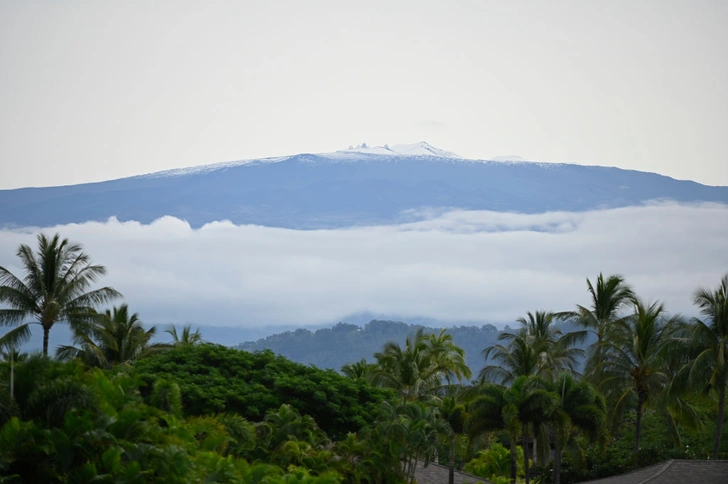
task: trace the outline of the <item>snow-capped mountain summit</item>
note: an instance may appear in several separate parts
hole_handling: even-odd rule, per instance
[[[401,156],[418,157],[424,156],[457,159],[464,159],[456,154],[435,147],[421,140],[419,143],[376,146],[370,146],[365,143],[350,147],[345,150],[339,150],[334,152],[313,154],[315,161],[321,161],[343,159],[350,161],[361,160],[362,155],[369,155],[375,159],[384,159],[380,156],[401,157]],[[166,170],[137,176],[141,178],[156,178],[170,176],[178,176],[195,174],[227,169],[242,165],[248,165],[274,163],[286,160],[292,156],[279,156],[266,158],[239,160],[215,163],[204,165]]]
[[[489,161],[514,162],[525,162],[526,160],[520,156],[516,155],[500,155],[493,157],[489,158]]]
[[[365,143],[355,146],[351,146],[346,150],[337,151],[336,153],[351,153],[375,155],[423,156],[433,156],[447,158],[462,158],[454,153],[437,148],[424,141],[419,142],[411,144],[399,144],[391,146],[387,145],[379,146],[369,146]]]
[[[578,211],[639,205],[652,200],[672,200],[680,202],[716,202],[728,204],[728,187],[711,187],[654,174],[606,167],[527,162],[511,157],[504,161],[470,160],[421,142],[416,144],[371,147],[365,144],[332,153],[298,155],[221,163],[102,182],[59,187],[0,190],[0,226],[47,226],[113,218],[149,223],[166,215],[186,220],[195,228],[213,221],[228,220],[237,224],[252,224],[302,229],[334,228],[360,225],[391,224],[422,219],[426,214],[456,209],[530,213],[553,211]]]

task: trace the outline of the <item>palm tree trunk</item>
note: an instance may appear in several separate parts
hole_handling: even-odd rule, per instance
[[[725,380],[725,376],[721,380],[719,391],[719,395],[718,412],[716,429],[713,452],[713,458],[714,460],[718,459],[722,434],[722,430],[725,412],[726,387]]]
[[[642,416],[643,412],[642,409],[644,402],[644,397],[642,392],[638,392],[637,412],[635,426],[635,439],[634,450],[635,462],[640,448],[641,430]]]
[[[530,438],[525,431],[523,434],[523,443],[524,459],[524,463],[525,483],[528,484],[530,483],[529,468],[529,458]]]
[[[10,377],[10,397],[11,401],[14,400],[14,347],[10,347],[10,370],[11,368]]]
[[[510,470],[511,484],[516,484],[517,474],[517,450],[516,439],[514,435],[511,435],[510,442]]]
[[[449,468],[449,475],[448,480],[449,484],[454,484],[454,477],[455,455],[454,451],[455,437],[454,433],[451,438],[450,445]]]
[[[50,328],[43,325],[43,354],[44,356],[48,356],[48,348],[49,332]]]
[[[562,452],[561,448],[557,443],[554,455],[553,481],[553,484],[560,484],[561,462]]]

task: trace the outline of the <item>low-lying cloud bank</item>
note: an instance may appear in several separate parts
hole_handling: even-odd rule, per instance
[[[65,225],[43,229],[81,243],[95,262],[106,265],[109,274],[103,281],[124,293],[126,302],[148,323],[186,323],[251,327],[285,324],[311,325],[338,321],[353,313],[368,312],[406,317],[423,316],[451,322],[466,321],[511,322],[531,309],[566,310],[589,302],[585,280],[601,272],[623,274],[640,296],[648,300],[662,299],[669,311],[693,315],[692,294],[698,286],[715,287],[728,267],[728,206],[715,204],[687,205],[664,203],[647,206],[574,213],[550,213],[531,215],[477,211],[434,212],[427,220],[410,224],[330,230],[303,231],[256,226],[237,226],[225,221],[210,223],[195,231],[185,222],[168,216],[148,225],[114,220]],[[35,245],[36,228],[0,231],[0,264],[17,274],[21,272],[15,252],[20,243]]]

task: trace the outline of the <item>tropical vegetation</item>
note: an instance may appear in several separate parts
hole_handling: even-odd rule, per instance
[[[21,243],[16,254],[21,261],[24,277],[17,277],[4,267],[0,266],[0,302],[10,307],[0,309],[0,325],[18,325],[15,329],[4,335],[3,340],[6,344],[17,345],[30,337],[30,324],[40,324],[43,334],[43,354],[48,355],[48,336],[51,329],[57,322],[67,322],[75,329],[85,322],[95,307],[120,296],[119,292],[110,287],[90,289],[91,285],[107,272],[104,266],[93,264],[80,245],[61,238],[59,234],[49,237],[42,233],[37,236],[38,249],[34,252],[30,246]],[[35,321],[26,322],[29,317]]]
[[[728,458],[728,443],[723,435],[728,374],[728,273],[715,288],[698,288],[693,295],[697,318],[684,318],[668,313],[661,301],[644,302],[620,275],[598,275],[594,284],[587,279],[588,303],[570,311],[529,311],[494,339],[482,339],[477,352],[484,365],[473,380],[467,352],[448,330],[433,331],[420,327],[402,340],[391,339],[368,358],[354,359],[337,371],[296,363],[269,350],[252,352],[206,343],[199,329],[170,327],[160,335],[125,303],[108,308],[100,307],[121,296],[113,287],[95,287],[107,270],[92,263],[79,244],[40,234],[36,251],[22,244],[17,252],[22,275],[0,266],[0,323],[11,328],[0,339],[0,482],[130,482],[371,483],[414,483],[419,468],[437,463],[478,475],[497,483],[518,482],[568,483],[613,475],[671,458],[706,459]],[[73,343],[49,352],[48,333],[59,322],[72,328]],[[35,323],[44,335],[42,352],[26,354],[21,349]],[[348,338],[354,333],[341,323],[330,332]]]

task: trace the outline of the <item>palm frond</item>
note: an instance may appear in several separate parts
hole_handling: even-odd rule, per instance
[[[29,324],[23,324],[5,333],[0,339],[0,349],[6,348],[11,349],[20,347],[23,343],[27,342],[31,335]]]

